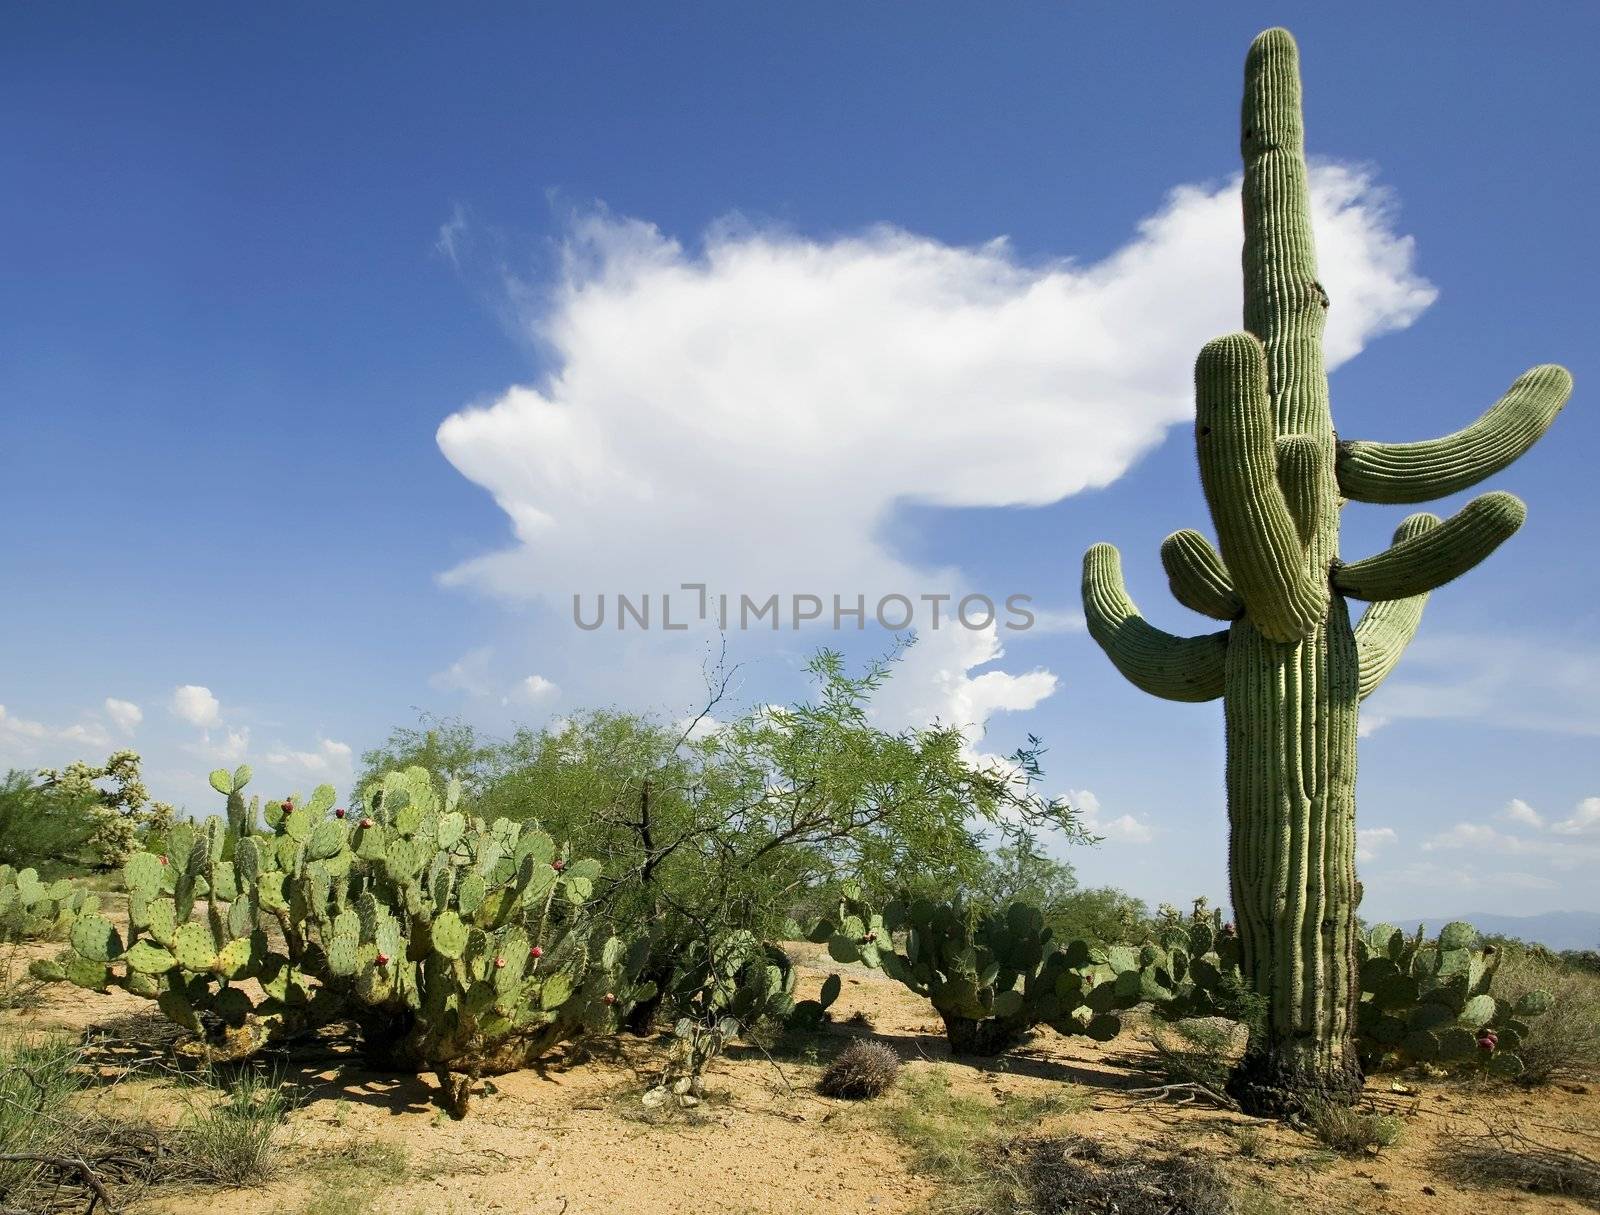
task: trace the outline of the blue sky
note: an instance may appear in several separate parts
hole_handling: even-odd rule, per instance
[[[1530,364],[1565,362],[1579,387],[1550,437],[1490,484],[1524,496],[1530,523],[1487,566],[1434,596],[1415,647],[1367,711],[1359,787],[1370,911],[1600,909],[1600,711],[1592,409],[1597,114],[1586,61],[1600,13],[1579,5],[1459,6],[1446,26],[1417,10],[1279,5],[1125,13],[1098,6],[699,6],[474,6],[469,17],[421,6],[111,9],[12,6],[0,19],[0,266],[0,463],[8,594],[0,650],[0,764],[34,766],[129,743],[145,753],[156,792],[204,809],[203,771],[242,755],[276,787],[347,775],[351,757],[424,709],[500,728],[612,702],[679,715],[692,705],[709,636],[577,634],[562,596],[571,590],[652,592],[697,579],[740,590],[1030,593],[1053,627],[998,640],[947,634],[906,659],[885,720],[937,713],[987,722],[984,750],[1007,751],[1030,731],[1047,739],[1051,789],[1083,791],[1109,841],[1072,855],[1086,881],[1119,883],[1152,900],[1225,889],[1219,708],[1160,704],[1126,686],[1073,621],[1080,552],[1100,538],[1121,546],[1132,591],[1152,620],[1178,632],[1206,627],[1167,596],[1155,550],[1169,530],[1206,526],[1181,393],[1200,340],[1237,324],[1231,220],[1241,56],[1260,27],[1287,23],[1302,43],[1311,152],[1322,164],[1324,267],[1350,356],[1332,378],[1336,423],[1348,437],[1421,438],[1464,425]],[[797,664],[814,644],[876,652],[881,633],[732,634],[746,702],[797,695]],[[1380,546],[1402,512],[1358,505],[1345,512],[1346,554]]]

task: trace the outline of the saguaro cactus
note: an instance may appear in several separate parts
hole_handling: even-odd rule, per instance
[[[1509,465],[1543,433],[1570,395],[1571,377],[1557,365],[1528,370],[1478,422],[1444,439],[1400,444],[1340,441],[1332,427],[1321,343],[1328,297],[1318,280],[1309,213],[1297,47],[1287,31],[1273,28],[1257,37],[1247,56],[1242,114],[1245,331],[1217,339],[1201,350],[1195,371],[1197,461],[1221,553],[1196,531],[1177,531],[1162,544],[1161,558],[1178,602],[1230,625],[1211,635],[1178,638],[1146,623],[1124,590],[1117,550],[1101,543],[1084,555],[1083,599],[1090,632],[1126,678],[1148,693],[1177,701],[1225,700],[1231,887],[1246,977],[1267,1002],[1267,1025],[1233,1076],[1235,1093],[1248,1108],[1267,1112],[1353,1097],[1362,1081],[1352,1035],[1360,987],[1356,972],[1354,791],[1358,705],[1391,670],[1417,627],[1428,592],[1472,568],[1521,525],[1526,508],[1509,493],[1486,493],[1447,522],[1425,513],[1405,519],[1388,551],[1346,565],[1338,556],[1341,501],[1412,504],[1457,492]],[[1352,629],[1345,598],[1371,601]]]

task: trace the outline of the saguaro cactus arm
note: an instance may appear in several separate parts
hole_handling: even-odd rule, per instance
[[[1364,700],[1378,687],[1398,662],[1419,626],[1428,597],[1427,592],[1410,597],[1370,603],[1354,627],[1359,669],[1359,697]],[[1404,520],[1394,534],[1394,543],[1399,544],[1440,526],[1440,518],[1429,513],[1420,513]]]
[[[1287,435],[1276,440],[1278,483],[1302,544],[1309,547],[1316,529],[1334,508],[1330,495],[1331,483],[1327,476],[1322,444],[1310,435]]]
[[[1349,499],[1372,503],[1395,504],[1435,500],[1471,486],[1514,462],[1545,432],[1568,399],[1573,384],[1569,371],[1557,365],[1539,365],[1520,376],[1500,400],[1473,424],[1453,434],[1432,440],[1396,444],[1346,440],[1338,445],[1336,473],[1340,491]]]
[[[1168,536],[1162,543],[1160,554],[1173,596],[1183,605],[1218,620],[1231,621],[1243,614],[1244,605],[1221,558],[1206,538],[1195,530],[1185,529]]]
[[[1479,496],[1444,524],[1420,531],[1378,554],[1347,565],[1336,566],[1332,572],[1332,583],[1339,592],[1360,599],[1378,601],[1403,599],[1432,591],[1473,568],[1519,528],[1526,517],[1526,506],[1512,494],[1498,491]]]
[[[1203,348],[1196,362],[1196,443],[1202,483],[1219,538],[1222,556],[1252,622],[1269,639],[1292,643],[1312,634],[1328,606],[1326,581],[1311,574],[1298,525],[1279,486],[1277,444],[1263,347],[1253,334],[1241,333],[1213,340]]]
[[[1118,552],[1112,545],[1094,544],[1084,555],[1082,595],[1089,633],[1125,677],[1143,691],[1165,699],[1186,702],[1202,702],[1219,698],[1224,691],[1226,632],[1186,638],[1164,632],[1145,621],[1126,592]]]

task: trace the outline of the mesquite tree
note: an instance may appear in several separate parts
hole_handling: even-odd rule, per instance
[[[1217,339],[1201,350],[1195,370],[1197,463],[1221,553],[1195,530],[1178,531],[1163,542],[1161,556],[1173,594],[1184,605],[1229,625],[1199,637],[1176,637],[1147,624],[1125,592],[1117,549],[1101,543],[1084,555],[1083,597],[1089,630],[1121,672],[1142,690],[1178,702],[1225,701],[1231,887],[1246,977],[1265,1000],[1267,1018],[1233,1077],[1233,1092],[1249,1109],[1287,1111],[1317,1100],[1351,1100],[1362,1084],[1352,1033],[1361,990],[1356,971],[1355,775],[1358,704],[1392,669],[1417,627],[1428,592],[1472,568],[1522,525],[1526,508],[1507,492],[1485,493],[1445,523],[1425,512],[1405,519],[1387,551],[1347,564],[1338,555],[1341,502],[1414,503],[1454,494],[1509,465],[1545,431],[1570,394],[1571,377],[1557,365],[1531,369],[1475,424],[1444,438],[1411,444],[1339,440],[1330,417],[1322,341],[1328,298],[1318,279],[1309,213],[1297,47],[1287,31],[1274,28],[1258,36],[1247,55],[1242,120],[1245,331]],[[1352,629],[1346,597],[1369,601]]]

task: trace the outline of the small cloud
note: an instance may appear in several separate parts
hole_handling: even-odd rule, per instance
[[[492,647],[481,647],[469,651],[445,670],[430,676],[429,684],[437,690],[461,692],[474,697],[485,697],[493,694],[494,688],[491,672],[491,664],[494,654]]]
[[[103,727],[95,721],[82,722],[63,727],[53,727],[44,723],[10,714],[4,705],[0,705],[0,742],[21,753],[33,753],[42,743],[65,742],[85,747],[101,748],[110,746],[110,739]]]
[[[1358,716],[1358,737],[1367,737],[1375,733],[1390,723],[1391,718],[1378,714],[1366,713]]]
[[[171,713],[192,725],[205,729],[216,727],[221,723],[220,703],[207,687],[196,685],[179,685],[173,692],[170,705]]]
[[[328,739],[320,739],[316,751],[282,750],[270,752],[264,757],[266,763],[276,766],[295,769],[310,775],[339,775],[348,773],[351,767],[352,748],[344,742]]]
[[[509,695],[503,699],[503,703],[517,702],[535,705],[548,702],[559,697],[560,689],[554,682],[538,674],[531,674],[518,683]]]
[[[684,738],[691,741],[697,741],[713,736],[724,726],[709,714],[703,714],[697,718],[682,718],[674,723],[675,729],[683,733]]]
[[[1577,835],[1600,834],[1600,797],[1589,797],[1580,802],[1571,816],[1550,826],[1551,833],[1562,835]]]
[[[1154,828],[1127,813],[1108,820],[1102,816],[1102,808],[1099,798],[1091,790],[1073,790],[1068,792],[1068,802],[1077,812],[1084,827],[1093,834],[1100,836],[1109,842],[1129,844],[1146,844],[1154,840],[1156,833]]]
[[[202,758],[209,764],[221,766],[235,764],[243,760],[248,752],[250,732],[247,726],[239,729],[228,729],[222,732],[219,737],[214,737],[210,730],[205,730],[199,743],[185,744],[183,749]]]
[[[1542,816],[1530,805],[1520,798],[1513,798],[1502,813],[1501,818],[1506,821],[1532,827],[1537,829],[1543,827],[1544,823]]]
[[[450,261],[453,266],[459,267],[460,261],[459,253],[464,252],[469,233],[469,222],[465,207],[458,203],[454,206],[450,219],[440,226],[435,244],[435,250]]]
[[[1370,862],[1375,860],[1378,851],[1382,848],[1396,843],[1399,838],[1395,829],[1388,827],[1357,830],[1357,861]]]
[[[103,703],[106,714],[123,733],[131,735],[142,721],[144,714],[138,705],[132,702],[108,696]]]

